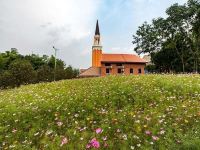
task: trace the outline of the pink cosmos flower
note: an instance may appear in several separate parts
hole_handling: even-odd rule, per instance
[[[155,136],[152,136],[152,139],[155,141],[159,140],[159,137]]]
[[[95,139],[92,143],[92,145],[93,147],[98,149],[100,147],[100,143],[96,140]]]
[[[86,145],[86,149],[88,149],[92,147],[90,146],[92,145],[88,144]]]
[[[147,135],[151,135],[151,131],[147,131],[149,130],[145,131],[146,136]]]
[[[96,131],[97,135],[98,134],[102,133],[102,129],[101,128],[97,128]]]
[[[61,145],[59,146],[62,146],[68,143],[68,139],[65,137],[64,137],[61,142]]]
[[[90,144],[87,144],[86,148],[88,149],[92,147],[98,149],[100,147],[100,143],[95,139],[97,138],[93,138],[89,143]]]
[[[104,146],[104,147],[108,147],[108,145],[105,141]]]

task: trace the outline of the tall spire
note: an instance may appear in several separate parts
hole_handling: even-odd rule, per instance
[[[94,38],[94,42],[92,48],[92,66],[95,67],[101,67],[101,62],[102,52],[102,48],[100,40],[100,34],[98,20],[97,20],[95,33]]]
[[[100,35],[99,27],[98,20],[97,21],[96,26],[95,35]]]

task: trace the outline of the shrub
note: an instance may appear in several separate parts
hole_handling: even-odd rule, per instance
[[[53,73],[51,68],[47,65],[44,65],[40,67],[37,71],[37,82],[46,82],[53,81]]]
[[[23,84],[25,84],[34,83],[36,79],[36,73],[33,68],[30,62],[29,62],[25,60],[17,60],[13,62],[12,62],[9,68],[9,70],[13,77],[14,81],[13,81],[15,86],[17,86],[17,87]]]
[[[4,71],[4,72],[0,74],[0,88],[4,88],[2,89],[9,87],[14,87],[14,83],[13,85],[14,81],[13,83],[14,79],[13,76],[10,71]]]

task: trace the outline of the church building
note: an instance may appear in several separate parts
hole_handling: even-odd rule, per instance
[[[103,53],[103,49],[102,49],[100,32],[99,27],[98,20],[97,20],[95,33],[93,46],[92,47],[92,65],[90,68],[83,70],[80,71],[80,77],[97,77],[111,75],[133,75],[144,74],[144,69],[147,62],[143,59],[135,55],[131,54],[111,54]]]

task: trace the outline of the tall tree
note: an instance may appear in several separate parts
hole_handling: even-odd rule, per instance
[[[170,66],[170,63],[166,59],[163,59],[163,54],[165,54],[168,58],[170,55],[170,59],[174,59],[173,62],[177,62],[177,65],[181,65],[182,72],[189,71],[193,68],[193,70],[198,70],[198,61],[200,57],[199,41],[200,41],[200,1],[198,0],[189,0],[187,4],[181,5],[175,4],[170,7],[166,10],[167,15],[166,19],[162,18],[154,19],[151,24],[147,24],[146,22],[141,26],[133,37],[133,44],[136,44],[135,50],[138,54],[145,53],[155,53],[152,59],[156,59],[157,62],[159,58],[166,61],[164,64],[169,63],[167,66]],[[176,54],[178,58],[174,58],[172,54]],[[179,59],[180,63],[176,61]],[[156,53],[160,53],[157,56]],[[177,72],[180,69],[176,69]],[[174,67],[175,69],[179,67]]]
[[[33,68],[30,62],[29,62],[25,60],[17,60],[13,62],[12,62],[10,66],[9,65],[9,70],[12,75],[13,79],[13,82],[15,86],[19,86],[23,84],[25,84],[34,83],[36,78],[36,73]]]

